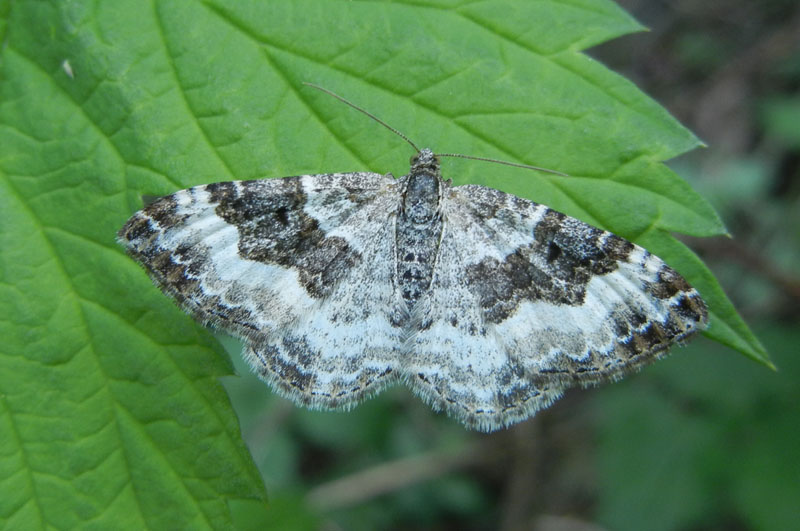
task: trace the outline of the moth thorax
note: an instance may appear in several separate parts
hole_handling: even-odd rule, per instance
[[[425,223],[429,222],[437,217],[440,191],[439,188],[440,185],[439,180],[436,176],[426,172],[414,173],[409,175],[407,187],[405,192],[403,212],[406,218],[413,223]]]

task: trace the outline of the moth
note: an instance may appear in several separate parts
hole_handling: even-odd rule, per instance
[[[243,356],[254,371],[280,394],[311,408],[348,408],[400,381],[437,410],[443,410],[471,428],[489,432],[528,418],[557,399],[566,388],[615,380],[663,356],[674,343],[684,341],[707,325],[707,307],[696,290],[662,260],[625,239],[531,201],[481,185],[454,186],[442,178],[438,158],[430,149],[417,149],[408,174],[400,178],[369,172],[334,173],[200,185],[163,197],[133,215],[118,233],[118,240],[162,290],[199,321],[221,329],[244,340]]]

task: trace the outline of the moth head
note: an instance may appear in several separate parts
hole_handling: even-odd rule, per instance
[[[434,174],[439,174],[439,161],[435,154],[430,149],[424,148],[410,158],[410,162],[412,167],[412,171],[426,170]]]

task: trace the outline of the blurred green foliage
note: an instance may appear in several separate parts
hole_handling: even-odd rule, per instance
[[[797,445],[800,435],[800,358],[796,354],[800,338],[799,330],[775,325],[759,330],[780,369],[777,373],[751,370],[751,365],[732,359],[725,350],[707,342],[690,346],[649,370],[647,375],[602,390],[595,405],[600,425],[598,504],[598,519],[612,530],[639,529],[661,530],[715,528],[758,529],[791,529],[797,524],[797,501],[800,497],[800,453]]]
[[[706,340],[691,344],[641,374],[620,383],[594,390],[572,391],[577,401],[555,404],[543,424],[557,432],[561,416],[579,415],[586,424],[576,435],[597,440],[588,462],[594,469],[576,476],[584,485],[569,485],[549,495],[551,505],[565,508],[567,513],[583,507],[583,517],[618,530],[727,529],[791,529],[796,521],[796,500],[800,498],[800,454],[797,449],[800,427],[800,359],[794,354],[800,341],[800,330],[776,326],[759,330],[780,369],[753,371],[753,364]],[[242,363],[237,367],[245,376],[225,380],[242,423],[244,435],[265,478],[275,516],[282,529],[311,529],[325,521],[353,530],[436,528],[446,521],[460,529],[491,529],[502,520],[502,500],[509,486],[504,481],[514,471],[509,455],[517,450],[510,439],[467,432],[441,415],[432,418],[403,388],[367,402],[348,413],[312,412],[296,408],[273,396]],[[436,448],[454,451],[472,444],[484,444],[485,453],[508,453],[435,480],[412,485],[373,499],[366,491],[364,502],[324,511],[302,502],[310,490],[329,481]],[[577,480],[568,461],[586,462],[579,444],[568,442],[559,461],[532,451],[529,459],[541,461],[538,466],[562,469],[559,473],[542,474],[543,489],[556,489],[564,482]],[[297,523],[297,516],[288,506],[315,516],[316,520]],[[584,489],[594,501],[586,508],[585,499],[572,491]],[[531,504],[545,512],[551,509],[532,500]],[[543,427],[538,436],[549,436]]]

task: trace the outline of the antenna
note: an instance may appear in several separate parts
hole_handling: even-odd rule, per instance
[[[404,140],[413,147],[416,152],[420,154],[420,149],[405,135],[376,116],[339,95],[330,90],[315,84],[308,82],[302,82],[302,84],[311,87],[327,94],[335,98],[372,119]],[[515,163],[496,159],[472,156],[460,154],[449,153],[445,154],[435,154],[436,157],[452,157],[496,163],[509,166],[534,170],[566,177],[570,176],[565,173],[541,167],[519,163]]]
[[[566,177],[570,176],[568,174],[558,171],[550,169],[521,163],[517,163],[495,159],[482,157],[451,153],[447,153],[445,154],[436,154],[437,157],[451,157],[468,159],[496,163],[509,166],[534,170]]]
[[[305,85],[321,91],[335,98],[356,110],[364,114],[383,126],[403,139],[412,146],[418,154],[421,150],[405,135],[371,113],[353,103],[341,96],[325,88],[315,84],[307,82],[301,82]]]

